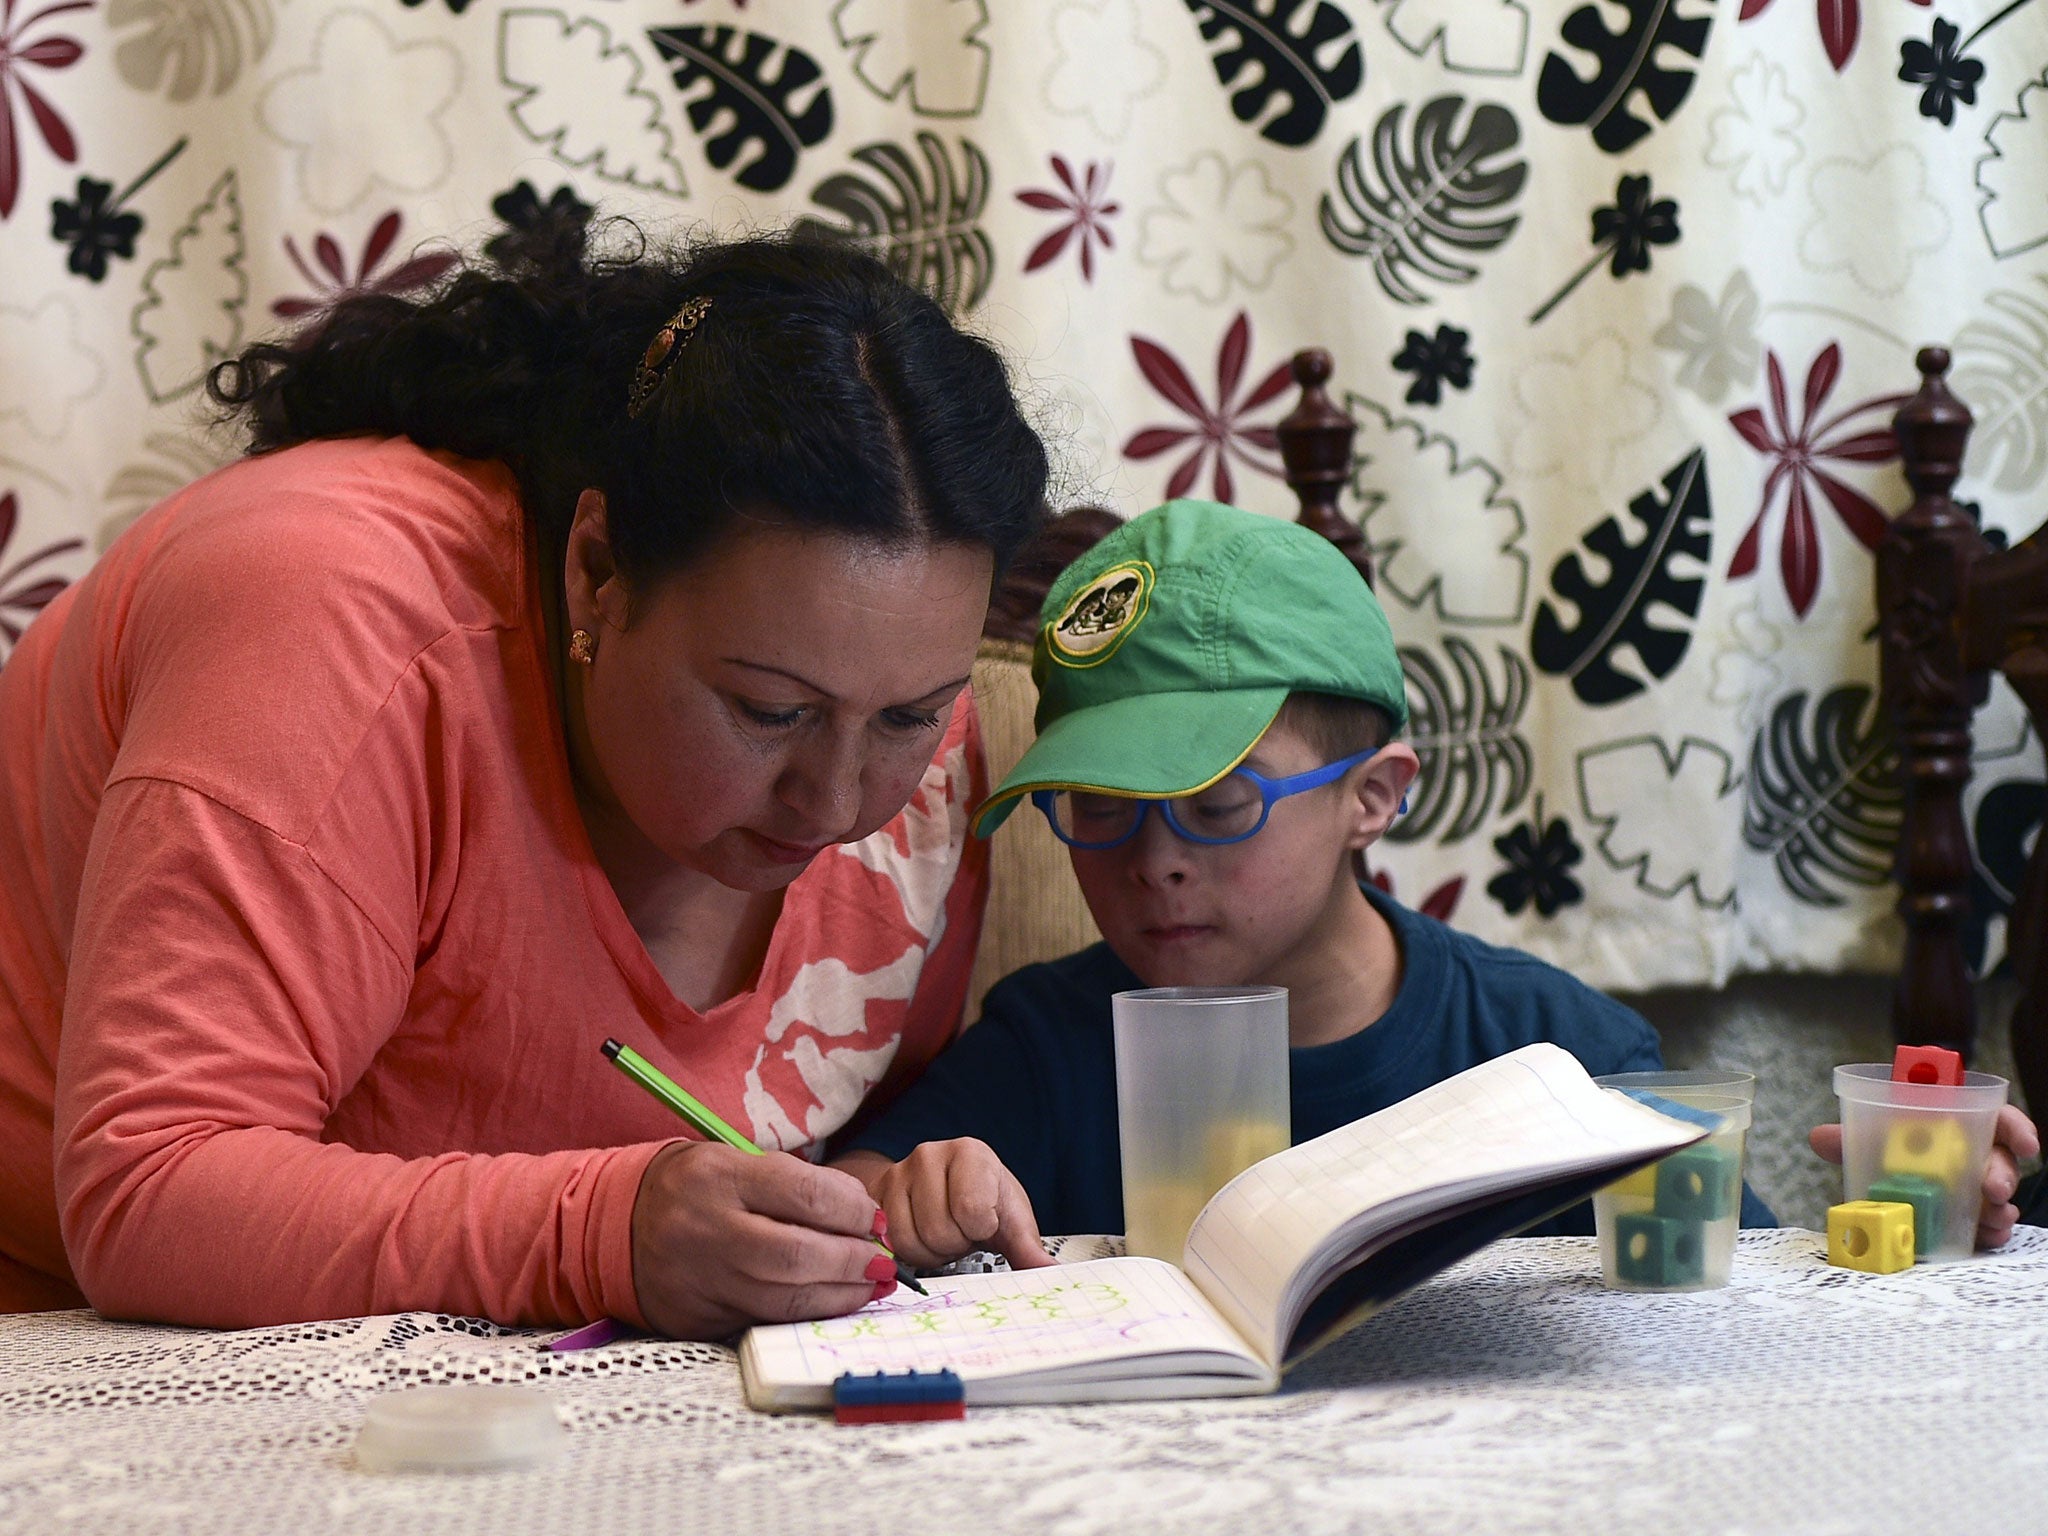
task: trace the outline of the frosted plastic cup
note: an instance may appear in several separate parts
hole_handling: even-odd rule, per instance
[[[1966,1072],[1961,1086],[1893,1082],[1890,1064],[1838,1065],[1833,1082],[1841,1106],[1844,1135],[1844,1181],[1847,1200],[1896,1200],[1915,1207],[1915,1260],[1940,1262],[1968,1258],[1974,1250],[1985,1176],[1999,1110],[2007,1101],[2008,1081],[1988,1073]]]
[[[1123,1192],[1129,1253],[1180,1262],[1189,1230],[1207,1199],[1244,1169],[1290,1145],[1287,992],[1278,986],[1247,988],[1154,988],[1117,993],[1112,999]]]
[[[1614,1289],[1673,1293],[1717,1288],[1727,1284],[1739,1228],[1744,1146],[1752,1112],[1755,1076],[1746,1072],[1701,1069],[1614,1074],[1594,1079],[1600,1086],[1648,1093],[1722,1117],[1720,1126],[1709,1137],[1595,1193],[1593,1199],[1597,1240],[1604,1283]]]

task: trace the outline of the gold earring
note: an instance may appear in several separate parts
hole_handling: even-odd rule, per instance
[[[579,628],[572,632],[568,648],[571,659],[579,664],[587,666],[593,665],[596,647],[596,639],[590,631]]]

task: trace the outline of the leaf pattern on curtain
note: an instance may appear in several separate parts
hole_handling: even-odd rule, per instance
[[[1577,612],[1578,624],[1568,629],[1549,599],[1539,602],[1531,638],[1530,657],[1540,671],[1568,678],[1575,696],[1591,706],[1611,705],[1641,692],[1648,683],[1668,677],[1681,661],[1691,640],[1690,628],[1670,624],[1671,615],[1689,621],[1698,613],[1711,544],[1711,511],[1703,450],[1697,448],[1666,474],[1662,500],[1650,489],[1631,500],[1628,512],[1642,528],[1641,537],[1631,543],[1614,517],[1604,518],[1584,535],[1583,546],[1605,569],[1599,580],[1588,574],[1577,552],[1566,554],[1551,576],[1551,590]],[[1626,672],[1615,664],[1618,651],[1633,651],[1637,665]]]
[[[1595,145],[1613,155],[1629,149],[1651,132],[1652,124],[1633,109],[1639,103],[1656,122],[1667,122],[1684,102],[1695,80],[1694,69],[1673,63],[1674,57],[1696,61],[1703,57],[1712,20],[1711,0],[1623,0],[1629,19],[1619,30],[1610,30],[1598,5],[1584,4],[1566,16],[1559,35],[1566,47],[1589,56],[1594,68],[1590,78],[1581,75],[1564,55],[1553,51],[1546,58],[1538,82],[1537,103],[1544,116],[1561,125],[1590,127]]]
[[[1393,842],[1418,841],[1432,836],[1449,843],[1468,837],[1490,817],[1515,810],[1533,784],[1534,756],[1521,728],[1531,693],[1528,663],[1506,646],[1498,647],[1500,681],[1497,686],[1479,649],[1454,633],[1443,638],[1443,659],[1420,647],[1400,647],[1411,717],[1406,735],[1422,764],[1408,795],[1410,809],[1387,834]]]
[[[826,178],[811,195],[817,204],[842,216],[842,226],[810,218],[797,220],[797,228],[842,236],[879,254],[898,274],[927,291],[949,310],[969,311],[982,301],[994,276],[995,252],[982,223],[989,199],[990,180],[988,159],[973,142],[960,141],[958,164],[936,134],[919,133],[917,158],[901,146],[885,143],[863,146],[851,156],[866,171],[844,171]]]
[[[1420,277],[1451,284],[1471,283],[1480,269],[1462,258],[1493,251],[1512,235],[1520,219],[1504,210],[1518,198],[1527,176],[1526,161],[1498,162],[1520,139],[1514,114],[1493,103],[1477,103],[1467,116],[1464,97],[1445,95],[1421,105],[1406,143],[1401,138],[1402,105],[1389,109],[1374,128],[1371,166],[1361,159],[1361,141],[1353,138],[1339,161],[1336,196],[1325,195],[1319,208],[1322,232],[1339,251],[1367,260],[1385,292],[1403,304],[1422,304],[1431,296],[1414,281]]]
[[[1877,887],[1887,880],[1902,813],[1903,791],[1897,780],[1897,748],[1879,715],[1871,688],[1850,684],[1820,696],[1808,721],[1809,695],[1802,690],[1782,699],[1752,743],[1746,784],[1743,835],[1750,847],[1768,855],[1790,889],[1813,907],[1843,906],[1843,886]]]
[[[773,192],[787,185],[795,174],[802,151],[823,142],[833,125],[832,97],[818,62],[803,50],[760,33],[724,26],[657,27],[647,34],[660,56],[671,63],[672,81],[685,96],[688,121],[705,140],[706,157],[714,168],[732,171],[737,184],[755,192]]]
[[[1747,968],[1885,969],[1898,937],[1884,878],[1898,826],[1876,697],[1872,547],[1908,497],[1889,423],[1920,344],[1945,344],[1977,424],[1958,491],[1995,538],[2029,533],[2048,484],[2048,0],[1564,0],[1044,0],[503,0],[0,0],[0,497],[11,497],[0,585],[0,664],[33,613],[154,502],[233,453],[201,420],[205,370],[259,336],[288,336],[344,292],[428,293],[460,253],[516,269],[572,238],[672,241],[794,225],[871,250],[999,348],[1051,450],[1059,497],[1132,511],[1182,493],[1292,516],[1274,431],[1295,400],[1287,359],[1321,345],[1357,434],[1343,505],[1364,532],[1400,653],[1422,775],[1371,865],[1402,896],[1612,988],[1720,981]],[[2043,775],[2039,742],[2019,736],[1976,764],[1964,810],[1984,832],[1982,958],[1998,961],[2005,859]]]
[[[1330,0],[1186,0],[1187,8],[1198,17],[1202,38],[1213,46],[1212,62],[1218,83],[1230,92],[1231,108],[1240,122],[1257,124],[1261,136],[1281,146],[1300,147],[1310,143],[1320,131],[1335,104],[1355,94],[1364,76],[1364,61],[1348,15]]]

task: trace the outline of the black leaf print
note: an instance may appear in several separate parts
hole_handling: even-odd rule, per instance
[[[1537,798],[1532,819],[1516,825],[1510,832],[1494,840],[1494,847],[1508,865],[1486,885],[1487,891],[1511,917],[1533,902],[1540,917],[1549,918],[1566,906],[1583,901],[1583,887],[1567,872],[1581,861],[1584,854],[1563,817],[1544,821],[1541,796]]]
[[[137,238],[146,224],[143,215],[128,210],[124,205],[184,151],[189,139],[181,136],[151,165],[117,193],[112,184],[85,175],[77,178],[75,198],[52,200],[51,238],[68,245],[67,269],[95,283],[103,281],[109,269],[109,257],[130,261],[135,256]]]
[[[1616,279],[1651,268],[1650,246],[1676,243],[1681,237],[1676,200],[1655,198],[1648,175],[1624,175],[1618,180],[1615,204],[1593,210],[1590,223],[1596,253],[1529,317],[1532,325],[1539,323],[1606,259],[1611,273]]]
[[[1434,835],[1446,844],[1466,838],[1497,810],[1504,814],[1516,808],[1531,789],[1534,756],[1519,728],[1529,701],[1531,678],[1526,662],[1505,646],[1499,648],[1503,678],[1497,689],[1479,652],[1462,637],[1449,633],[1441,640],[1448,668],[1423,647],[1399,648],[1410,708],[1409,741],[1421,764],[1409,791],[1409,812],[1395,821],[1387,834],[1390,842],[1419,841]]]
[[[68,245],[67,269],[97,284],[105,278],[109,257],[131,260],[135,254],[135,241],[144,224],[143,216],[109,205],[113,184],[82,175],[77,181],[75,200],[53,199],[51,237]]]
[[[1971,844],[1973,851],[1968,914],[1961,928],[1965,957],[1974,975],[1984,975],[1990,920],[2008,916],[2021,893],[2030,852],[2048,806],[2048,785],[2037,779],[2016,779],[1997,784],[1985,792],[1976,809]]]
[[[1902,816],[1903,791],[1897,776],[1898,751],[1867,685],[1843,685],[1820,698],[1808,731],[1805,714],[1809,696],[1803,689],[1781,700],[1752,743],[1744,789],[1744,843],[1771,856],[1781,880],[1794,897],[1811,906],[1840,907],[1845,901],[1829,882],[1868,887],[1882,886],[1888,878]]]
[[[1354,94],[1364,79],[1364,60],[1349,16],[1330,0],[1185,0],[1206,43],[1226,42],[1212,48],[1212,62],[1219,84],[1232,91],[1231,108],[1240,122],[1258,123],[1260,135],[1277,144],[1295,148],[1310,144],[1322,129],[1333,104]],[[1275,113],[1276,97],[1285,105]]]
[[[1965,56],[1966,43],[1958,46],[1959,28],[1937,16],[1933,23],[1931,44],[1909,39],[1901,43],[1901,60],[1897,78],[1906,83],[1924,86],[1919,102],[1920,115],[1938,120],[1945,128],[1952,125],[1956,101],[1974,106],[1977,86],[1987,69],[1982,61]]]
[[[750,144],[754,150],[733,177],[742,186],[761,193],[782,189],[794,175],[801,150],[818,144],[830,133],[834,108],[819,65],[809,54],[764,35],[727,26],[698,25],[650,29],[648,37],[663,58],[672,61],[672,77],[678,89],[686,93],[703,82],[710,87],[686,101],[686,113],[694,131],[703,138],[723,116],[722,130],[704,140],[705,156],[716,169],[728,170]]]
[[[936,134],[918,134],[923,167],[903,147],[885,142],[864,146],[852,154],[872,175],[844,172],[829,177],[812,193],[814,202],[843,216],[843,227],[808,218],[797,221],[798,229],[838,236],[871,249],[905,279],[923,288],[949,310],[962,313],[982,301],[993,277],[996,257],[982,223],[991,184],[987,158],[975,144],[962,140],[959,171]]]
[[[491,209],[506,227],[485,244],[483,253],[502,269],[513,270],[524,264],[546,267],[553,260],[575,257],[581,250],[585,228],[596,209],[582,201],[568,184],[558,187],[544,203],[530,182],[522,180],[492,200]]]
[[[1469,332],[1446,324],[1439,324],[1433,338],[1417,330],[1407,330],[1404,347],[1390,362],[1396,370],[1415,374],[1415,381],[1403,396],[1408,404],[1440,404],[1442,387],[1446,383],[1462,391],[1470,388],[1475,361],[1469,351]]]
[[[1353,139],[1339,160],[1337,198],[1325,194],[1320,205],[1320,227],[1335,249],[1368,260],[1382,288],[1400,303],[1421,304],[1430,297],[1415,281],[1417,277],[1453,284],[1471,283],[1479,269],[1460,258],[1491,251],[1507,240],[1518,224],[1518,215],[1503,211],[1519,196],[1527,176],[1526,160],[1499,160],[1519,142],[1519,127],[1511,111],[1494,103],[1477,104],[1459,132],[1466,99],[1452,95],[1431,99],[1418,110],[1408,145],[1401,144],[1402,103],[1390,108],[1375,125],[1370,169],[1361,161],[1361,141]]]
[[[1548,54],[1538,80],[1537,105],[1546,119],[1564,126],[1591,125],[1594,143],[1609,154],[1623,153],[1651,131],[1651,125],[1631,110],[1630,96],[1640,93],[1643,105],[1659,121],[1668,121],[1687,96],[1696,75],[1692,69],[1669,66],[1667,48],[1696,61],[1702,57],[1712,20],[1711,0],[1695,15],[1680,14],[1680,0],[1619,0],[1630,16],[1620,32],[1609,31],[1600,5],[1585,4],[1565,18],[1560,35],[1564,45],[1592,56],[1596,67],[1591,79],[1582,78],[1561,53]]]
[[[1703,573],[1710,561],[1711,515],[1703,448],[1696,448],[1664,476],[1664,499],[1648,488],[1631,500],[1628,511],[1644,532],[1632,546],[1615,517],[1602,518],[1581,540],[1606,573],[1597,582],[1585,569],[1577,552],[1566,553],[1552,573],[1551,590],[1578,611],[1578,625],[1567,630],[1549,599],[1539,602],[1532,627],[1530,656],[1538,670],[1568,677],[1575,696],[1590,706],[1616,703],[1645,690],[1643,678],[1613,665],[1618,650],[1633,649],[1642,671],[1656,681],[1671,675],[1689,647],[1691,629],[1671,626],[1671,618],[1696,619],[1704,587],[1703,575],[1678,573],[1672,566],[1679,555],[1689,556]]]

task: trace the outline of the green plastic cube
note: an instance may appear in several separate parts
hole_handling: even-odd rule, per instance
[[[1701,1223],[1654,1215],[1624,1214],[1616,1218],[1616,1269],[1619,1280],[1629,1284],[1663,1286],[1690,1284],[1702,1279],[1704,1271],[1704,1232]]]
[[[1938,1182],[1916,1174],[1889,1173],[1871,1183],[1866,1197],[1869,1201],[1902,1203],[1911,1206],[1914,1214],[1915,1254],[1926,1255],[1939,1244],[1944,1222],[1945,1189]]]
[[[1670,1155],[1658,1165],[1654,1211],[1659,1216],[1698,1222],[1722,1219],[1735,1212],[1739,1189],[1738,1161],[1732,1154],[1714,1146],[1699,1144]]]

